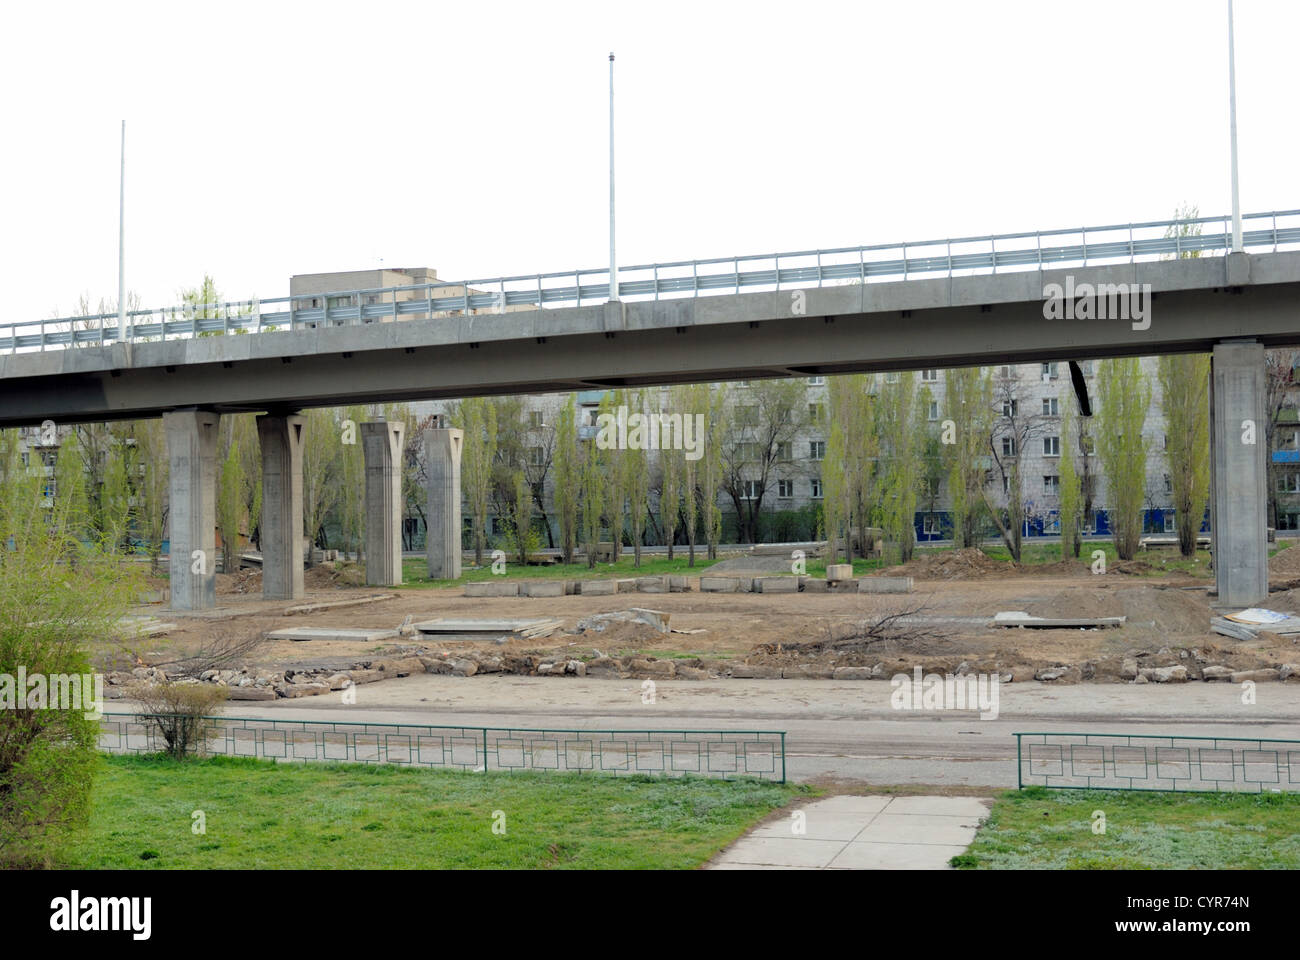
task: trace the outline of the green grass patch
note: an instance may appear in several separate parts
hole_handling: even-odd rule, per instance
[[[1209,567],[1210,555],[1207,550],[1198,550],[1194,558],[1183,558],[1177,548],[1138,550],[1133,560],[1145,562],[1151,566],[1152,570],[1136,576],[1162,576],[1167,573],[1175,572],[1208,577],[1213,575]],[[1021,566],[1029,566],[1059,563],[1062,559],[1060,543],[1025,543],[1022,547]],[[1108,567],[1120,561],[1112,541],[1084,541],[1079,558],[1072,558],[1084,569],[1090,568],[1095,550],[1103,550]],[[993,559],[1004,562],[1010,562],[1010,553],[1003,545],[986,545],[980,549]]]
[[[951,861],[954,867],[1007,869],[1300,869],[1300,794],[1174,793],[1029,788],[1000,795],[969,849]],[[1099,810],[1105,817],[1105,833],[1093,832]]]
[[[670,561],[663,555],[643,555],[641,566],[636,567],[630,550],[626,550],[617,563],[598,563],[592,568],[585,563],[522,565],[507,559],[505,574],[493,574],[489,561],[480,567],[464,567],[461,579],[428,579],[426,561],[416,558],[403,559],[403,588],[449,587],[467,582],[498,579],[515,580],[560,579],[599,579],[658,576],[669,574],[696,576],[721,559],[708,560],[702,550],[697,552],[695,566],[689,566],[688,558],[680,553]]]
[[[813,790],[802,786],[762,782],[538,773],[471,773],[350,764],[281,764],[255,759],[217,758],[180,763],[161,757],[118,756],[101,757],[96,771],[90,822],[56,856],[56,866],[78,869],[477,868],[680,869],[697,867],[773,810]],[[204,812],[206,833],[192,833],[195,811]],[[501,812],[506,833],[492,832]]]

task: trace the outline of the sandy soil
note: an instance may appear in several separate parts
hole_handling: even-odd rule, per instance
[[[244,639],[287,626],[397,628],[409,614],[415,622],[438,617],[499,618],[558,617],[571,630],[582,617],[640,606],[670,613],[672,627],[703,632],[662,634],[643,624],[616,624],[601,632],[558,633],[541,641],[426,644],[431,651],[475,647],[501,654],[562,651],[573,657],[645,655],[743,659],[751,664],[845,666],[885,664],[954,670],[963,662],[976,671],[1018,667],[1017,674],[1059,664],[1080,667],[1077,679],[1117,680],[1124,658],[1143,657],[1143,666],[1197,662],[1246,669],[1300,660],[1300,649],[1288,640],[1269,636],[1243,644],[1210,632],[1209,580],[1181,575],[1138,577],[1115,570],[1095,577],[1081,563],[1017,569],[973,550],[924,557],[899,570],[915,578],[916,591],[909,595],[823,594],[620,594],[608,597],[466,599],[459,588],[385,591],[345,584],[349,577],[323,567],[307,571],[307,603],[385,595],[380,602],[300,614],[285,614],[295,603],[261,600],[258,571],[218,577],[218,609],[191,617],[148,606],[135,610],[178,625],[166,635],[139,642],[135,651],[145,663],[162,663],[215,638]],[[342,664],[396,649],[392,646],[335,641],[273,641],[261,648],[245,666],[281,669],[307,663]],[[1124,628],[1105,630],[1012,630],[988,627],[986,620],[1007,609],[1043,616],[1127,616]],[[851,636],[861,623],[901,610],[910,612],[926,635],[854,649],[817,649],[829,640]],[[1300,576],[1299,547],[1275,556],[1275,577]],[[1271,595],[1270,608],[1300,610],[1300,589]],[[129,665],[133,658],[114,657],[111,666]]]

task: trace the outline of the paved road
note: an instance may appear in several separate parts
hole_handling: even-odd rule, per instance
[[[968,787],[1008,787],[1016,784],[1015,732],[1110,732],[1251,737],[1300,740],[1300,683],[1261,683],[1256,688],[1257,703],[1243,705],[1241,688],[1228,684],[1135,685],[1109,684],[1062,686],[1034,682],[1002,685],[998,719],[983,720],[973,711],[913,711],[892,709],[890,683],[783,680],[660,681],[653,704],[643,704],[641,681],[492,675],[469,678],[423,675],[358,687],[356,705],[344,704],[339,694],[300,700],[228,704],[227,715],[339,721],[403,722],[452,725],[609,729],[762,729],[787,731],[788,773],[795,780],[841,780],[873,784],[925,784]],[[122,711],[128,706],[120,701],[107,704],[109,711]]]

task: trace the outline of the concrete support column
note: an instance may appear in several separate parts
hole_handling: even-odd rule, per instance
[[[361,429],[365,476],[365,558],[366,580],[367,585],[391,586],[402,584],[402,548],[401,525],[404,500],[402,490],[402,473],[405,433],[404,422],[362,422]]]
[[[170,467],[169,490],[169,561],[171,609],[178,611],[208,609],[215,605],[216,448],[220,416],[216,413],[195,409],[185,409],[162,414]]]
[[[296,415],[281,416],[266,415],[256,418],[261,447],[263,492],[260,528],[263,559],[263,598],[279,600],[301,599],[304,595],[302,446],[304,418]]]
[[[461,575],[462,541],[460,468],[463,444],[463,431],[456,429],[425,430],[423,437],[427,463],[426,551],[429,578],[454,579]]]
[[[1252,341],[1231,341],[1218,344],[1213,348],[1210,392],[1211,486],[1213,558],[1219,606],[1240,608],[1258,605],[1267,598],[1267,456],[1265,421],[1266,376],[1262,344]]]

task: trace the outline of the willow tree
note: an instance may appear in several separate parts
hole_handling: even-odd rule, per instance
[[[949,487],[952,506],[954,547],[978,547],[984,500],[982,490],[990,460],[984,449],[993,423],[992,398],[992,381],[985,369],[971,367],[948,371],[946,378],[946,406],[940,434],[947,456]]]
[[[476,565],[481,565],[487,542],[487,527],[493,489],[493,474],[497,444],[497,422],[495,405],[483,398],[467,398],[454,405],[451,415],[452,424],[463,431],[462,482],[466,500],[473,522]]]
[[[560,547],[564,563],[571,564],[575,553],[578,530],[577,523],[580,494],[581,469],[575,406],[577,398],[571,394],[565,398],[558,412],[555,436],[553,501],[560,533]]]
[[[722,516],[718,501],[724,478],[723,448],[729,429],[728,406],[728,392],[725,384],[703,387],[703,398],[707,398],[706,428],[703,454],[699,467],[701,506],[701,515],[708,546],[707,555],[709,559],[716,559],[722,531]]]
[[[689,417],[692,424],[699,422],[695,419],[697,415],[704,416],[705,430],[695,437],[695,442],[702,446],[701,457],[682,459],[682,500],[683,520],[688,546],[688,566],[695,567],[696,544],[699,530],[699,501],[698,484],[700,476],[699,462],[708,452],[709,435],[707,418],[709,411],[709,387],[705,385],[685,385],[672,388],[674,407],[681,413],[684,426]]]
[[[142,571],[139,564],[125,563],[109,541],[87,536],[90,521],[80,477],[82,469],[73,432],[65,439],[75,449],[61,452],[55,475],[64,482],[62,492],[49,490],[42,463],[32,454],[28,465],[22,463],[22,442],[16,431],[0,431],[0,526],[5,540],[0,548],[0,676],[9,678],[8,691],[0,697],[0,788],[0,861],[7,865],[38,866],[51,855],[51,843],[67,838],[88,812],[92,780],[98,765],[96,745],[100,725],[94,714],[93,691],[85,691],[79,703],[53,702],[54,687],[16,691],[11,681],[22,669],[29,677],[58,675],[84,677],[92,674],[91,651],[96,646],[121,640],[123,617],[139,597]]]
[[[659,502],[659,511],[664,540],[667,550],[667,558],[671,561],[674,557],[675,538],[678,528],[686,460],[685,451],[671,442],[669,422],[660,421],[659,456],[661,479]],[[670,404],[680,417],[683,424],[687,423],[686,415],[676,402],[678,395],[676,391],[670,393]]]
[[[1133,559],[1139,547],[1142,530],[1142,512],[1146,486],[1147,444],[1143,432],[1151,399],[1151,385],[1143,374],[1138,357],[1101,360],[1098,375],[1099,409],[1095,445],[1106,479],[1108,515],[1117,553],[1122,560]]]
[[[1189,558],[1195,555],[1198,534],[1208,500],[1209,486],[1209,408],[1208,386],[1210,373],[1210,356],[1206,354],[1161,355],[1158,359],[1158,377],[1161,388],[1161,408],[1164,416],[1167,442],[1165,453],[1170,479],[1181,555]]]
[[[915,545],[915,518],[919,488],[924,468],[923,457],[926,432],[924,407],[928,394],[918,394],[914,372],[907,372],[885,382],[881,390],[876,416],[880,450],[879,471],[880,514],[886,538],[899,552],[900,562],[906,563],[911,559]]]

